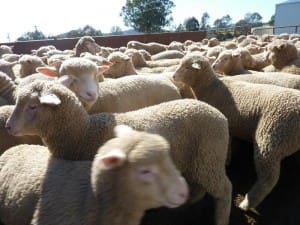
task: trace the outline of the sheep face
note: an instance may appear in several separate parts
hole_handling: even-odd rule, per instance
[[[293,60],[297,58],[298,58],[298,53],[297,49],[294,44],[284,40],[277,40],[275,41],[269,45],[269,50],[270,52],[269,56],[269,60],[270,60],[272,65],[273,65],[278,69],[280,69],[285,66]]]
[[[120,52],[114,52],[116,53],[111,53],[108,59],[111,64],[111,65],[108,70],[103,73],[106,77],[117,78],[123,76],[124,76],[124,68],[127,68],[132,66],[133,65],[130,57]]]
[[[188,188],[184,179],[174,165],[169,154],[169,145],[165,139],[158,135],[135,131],[131,130],[126,133],[123,132],[120,136],[109,141],[100,148],[93,163],[92,176],[92,183],[94,191],[97,193],[97,188],[101,185],[105,185],[103,177],[107,176],[110,178],[114,177],[115,187],[121,187],[118,190],[121,197],[133,199],[129,202],[134,202],[146,209],[164,206],[172,208],[177,207],[185,202],[188,197]]]
[[[84,42],[84,45],[88,51],[86,52],[89,52],[94,55],[99,52],[101,51],[101,47],[95,42],[93,42],[88,40]]]
[[[30,135],[39,135],[44,138],[46,132],[54,132],[56,129],[56,124],[61,124],[65,122],[66,118],[65,105],[68,104],[76,113],[80,111],[80,115],[87,115],[81,104],[75,94],[62,85],[54,83],[53,81],[41,80],[36,80],[17,89],[17,99],[15,109],[7,121],[6,128],[9,134],[17,136]],[[72,113],[67,115],[76,118]]]
[[[191,53],[186,55],[182,60],[181,63],[178,67],[173,75],[173,79],[176,81],[179,81],[184,83],[192,87],[193,87],[198,79],[202,79],[202,75],[204,80],[205,79],[204,74],[212,72],[210,64],[208,60],[205,56],[203,56],[198,52],[194,52],[196,53]]]
[[[212,68],[217,72],[226,74],[230,74],[230,73],[233,69],[237,63],[238,60],[240,60],[240,53],[235,51],[223,51],[225,52],[221,52],[219,56],[216,60],[212,65]]]
[[[19,73],[21,78],[25,77],[34,73],[35,73],[37,68],[45,65],[42,60],[38,57],[36,56],[24,55],[19,59],[20,67]]]

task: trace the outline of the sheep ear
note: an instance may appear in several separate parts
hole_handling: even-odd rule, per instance
[[[102,66],[98,66],[98,71],[99,73],[103,73],[107,71],[110,67],[111,66],[105,65],[100,65]]]
[[[47,76],[54,77],[58,77],[58,73],[56,69],[57,68],[52,67],[54,68],[50,67],[37,67],[36,70],[36,72],[43,74]]]
[[[62,60],[57,60],[50,64],[51,67],[59,68],[61,66],[62,62]]]
[[[201,67],[199,63],[195,62],[192,64],[192,68],[199,70],[201,69]]]
[[[74,81],[75,81],[75,77],[71,75],[66,75],[59,77],[57,80],[57,82],[69,88]]]
[[[39,100],[41,104],[53,105],[57,105],[61,104],[61,101],[57,95],[53,94],[46,94],[48,95],[39,96]]]
[[[128,134],[132,132],[133,130],[132,128],[126,125],[119,125],[115,127],[114,130],[115,136],[120,137]]]
[[[105,169],[109,170],[114,169],[121,166],[125,163],[126,159],[126,154],[120,149],[114,149],[112,150],[103,156],[100,157],[100,163],[104,165]]]
[[[104,66],[110,66],[114,64],[108,61],[103,61],[101,65]]]

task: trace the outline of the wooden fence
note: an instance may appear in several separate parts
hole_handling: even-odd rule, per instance
[[[101,36],[93,37],[97,43],[101,46],[105,46],[109,47],[118,48],[116,47],[126,46],[127,42],[134,40],[140,41],[145,43],[150,42],[158,42],[164,44],[168,44],[173,41],[183,42],[187,40],[200,41],[207,36],[205,31],[196,31],[194,32],[187,32],[165,33],[142,34],[140,35],[129,35],[107,36]],[[13,51],[17,54],[30,54],[32,49],[36,49],[41,46],[50,45],[54,45],[58,49],[62,50],[69,49],[73,49],[79,38],[70,38],[66,39],[52,39],[29,41],[25,41],[5,43],[0,43],[0,44],[10,45],[14,45]]]

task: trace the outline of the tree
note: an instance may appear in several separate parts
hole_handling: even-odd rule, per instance
[[[251,25],[251,27],[256,26],[261,26],[262,24],[261,19],[262,21],[262,17],[259,13],[255,12],[253,13],[246,13],[244,17],[244,19],[247,23]]]
[[[122,29],[118,26],[112,26],[110,31],[111,33],[111,34],[115,35],[119,35],[123,34]]]
[[[224,28],[228,27],[232,25],[232,19],[228,14],[219,19],[216,19],[214,22],[214,26],[217,28]]]
[[[203,30],[207,30],[205,29],[209,28],[209,19],[210,17],[208,13],[206,12],[204,12],[201,18],[200,29]]]
[[[200,25],[198,21],[195,17],[191,17],[187,19],[184,22],[184,24],[185,30],[190,31],[198,31],[200,27]]]
[[[274,26],[275,22],[275,15],[272,15],[268,23],[270,26]]]
[[[75,29],[77,30],[72,30],[66,33],[66,37],[69,38],[79,37],[86,36],[101,36],[103,35],[101,31],[100,30],[96,30],[96,29],[89,25],[86,25],[86,26],[81,29],[82,28]]]
[[[157,32],[162,31],[165,26],[169,25],[172,20],[171,13],[171,9],[176,5],[170,0],[126,0],[126,4],[122,8],[120,14],[123,18],[125,25],[133,28],[138,31],[148,33],[153,32]]]
[[[32,32],[27,32],[20,37],[16,39],[18,40],[16,41],[20,41],[35,40],[39,40],[46,39],[46,37],[42,32],[38,30],[36,26],[35,25],[35,30]]]
[[[185,31],[185,26],[184,28],[183,24],[180,23],[177,27],[176,30],[176,32],[181,32]]]

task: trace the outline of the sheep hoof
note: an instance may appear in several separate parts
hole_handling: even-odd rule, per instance
[[[246,195],[243,201],[240,203],[238,207],[243,210],[246,211],[250,210],[249,209],[249,203],[247,195]]]

